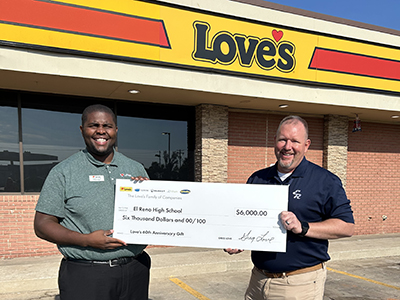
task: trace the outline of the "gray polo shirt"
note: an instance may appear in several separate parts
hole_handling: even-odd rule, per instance
[[[111,164],[105,164],[97,160],[86,150],[82,150],[56,165],[50,172],[44,184],[36,207],[36,211],[58,217],[61,225],[71,230],[85,234],[101,229],[106,230],[113,229],[113,221],[115,190],[115,180],[119,178],[127,178],[139,176],[148,177],[144,167],[140,164],[115,151]],[[138,255],[146,246],[130,244],[125,247],[121,247],[111,250],[103,250],[87,247],[87,248],[75,246],[58,245],[60,252],[66,257],[77,259],[96,260],[107,260],[122,257],[128,257]]]

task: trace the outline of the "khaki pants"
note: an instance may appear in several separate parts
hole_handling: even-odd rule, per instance
[[[323,298],[325,281],[327,272],[324,263],[324,267],[325,268],[310,272],[281,278],[268,278],[256,268],[253,268],[250,282],[245,295],[245,300],[322,300]]]

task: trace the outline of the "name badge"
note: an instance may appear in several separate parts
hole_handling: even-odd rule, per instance
[[[93,182],[97,182],[104,181],[104,176],[102,175],[90,175],[89,177],[89,181]]]

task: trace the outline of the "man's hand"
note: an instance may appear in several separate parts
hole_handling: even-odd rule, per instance
[[[301,223],[293,212],[288,211],[284,211],[280,213],[280,218],[283,225],[286,230],[291,231],[295,234],[299,234],[302,232],[302,228]]]
[[[340,219],[335,218],[331,218],[320,222],[309,223],[309,229],[305,237],[320,239],[334,239],[353,236],[354,230],[354,223],[347,223]],[[302,232],[302,228],[301,223],[293,212],[287,211],[283,211],[280,215],[280,219],[285,229],[291,231],[295,234],[299,234]]]
[[[89,246],[95,248],[106,250],[107,249],[114,249],[122,246],[126,246],[127,245],[124,241],[108,236],[110,235],[115,231],[111,230],[97,230],[87,235],[87,246]]]
[[[133,177],[132,175],[131,179],[132,181],[136,181],[137,183],[137,181],[141,182],[145,180],[149,180],[149,178],[141,176]]]
[[[228,248],[224,249],[224,251],[231,255],[240,253],[244,251],[245,250],[237,249]]]
[[[72,245],[84,247],[91,247],[101,249],[114,249],[122,246],[126,246],[126,243],[121,240],[110,237],[114,230],[98,230],[88,234],[84,234],[74,231],[68,229],[59,224],[59,221],[57,217],[38,212],[35,215],[34,226],[35,232],[38,237],[53,243],[60,245]]]

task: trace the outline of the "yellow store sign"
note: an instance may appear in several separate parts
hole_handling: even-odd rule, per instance
[[[352,40],[290,29],[231,18],[142,1],[122,0],[115,1],[101,0],[2,0],[0,10],[0,44],[11,46],[24,47],[77,54],[170,65],[186,68],[206,69],[233,74],[288,80],[296,82],[315,83],[394,92],[400,92],[400,49]]]

